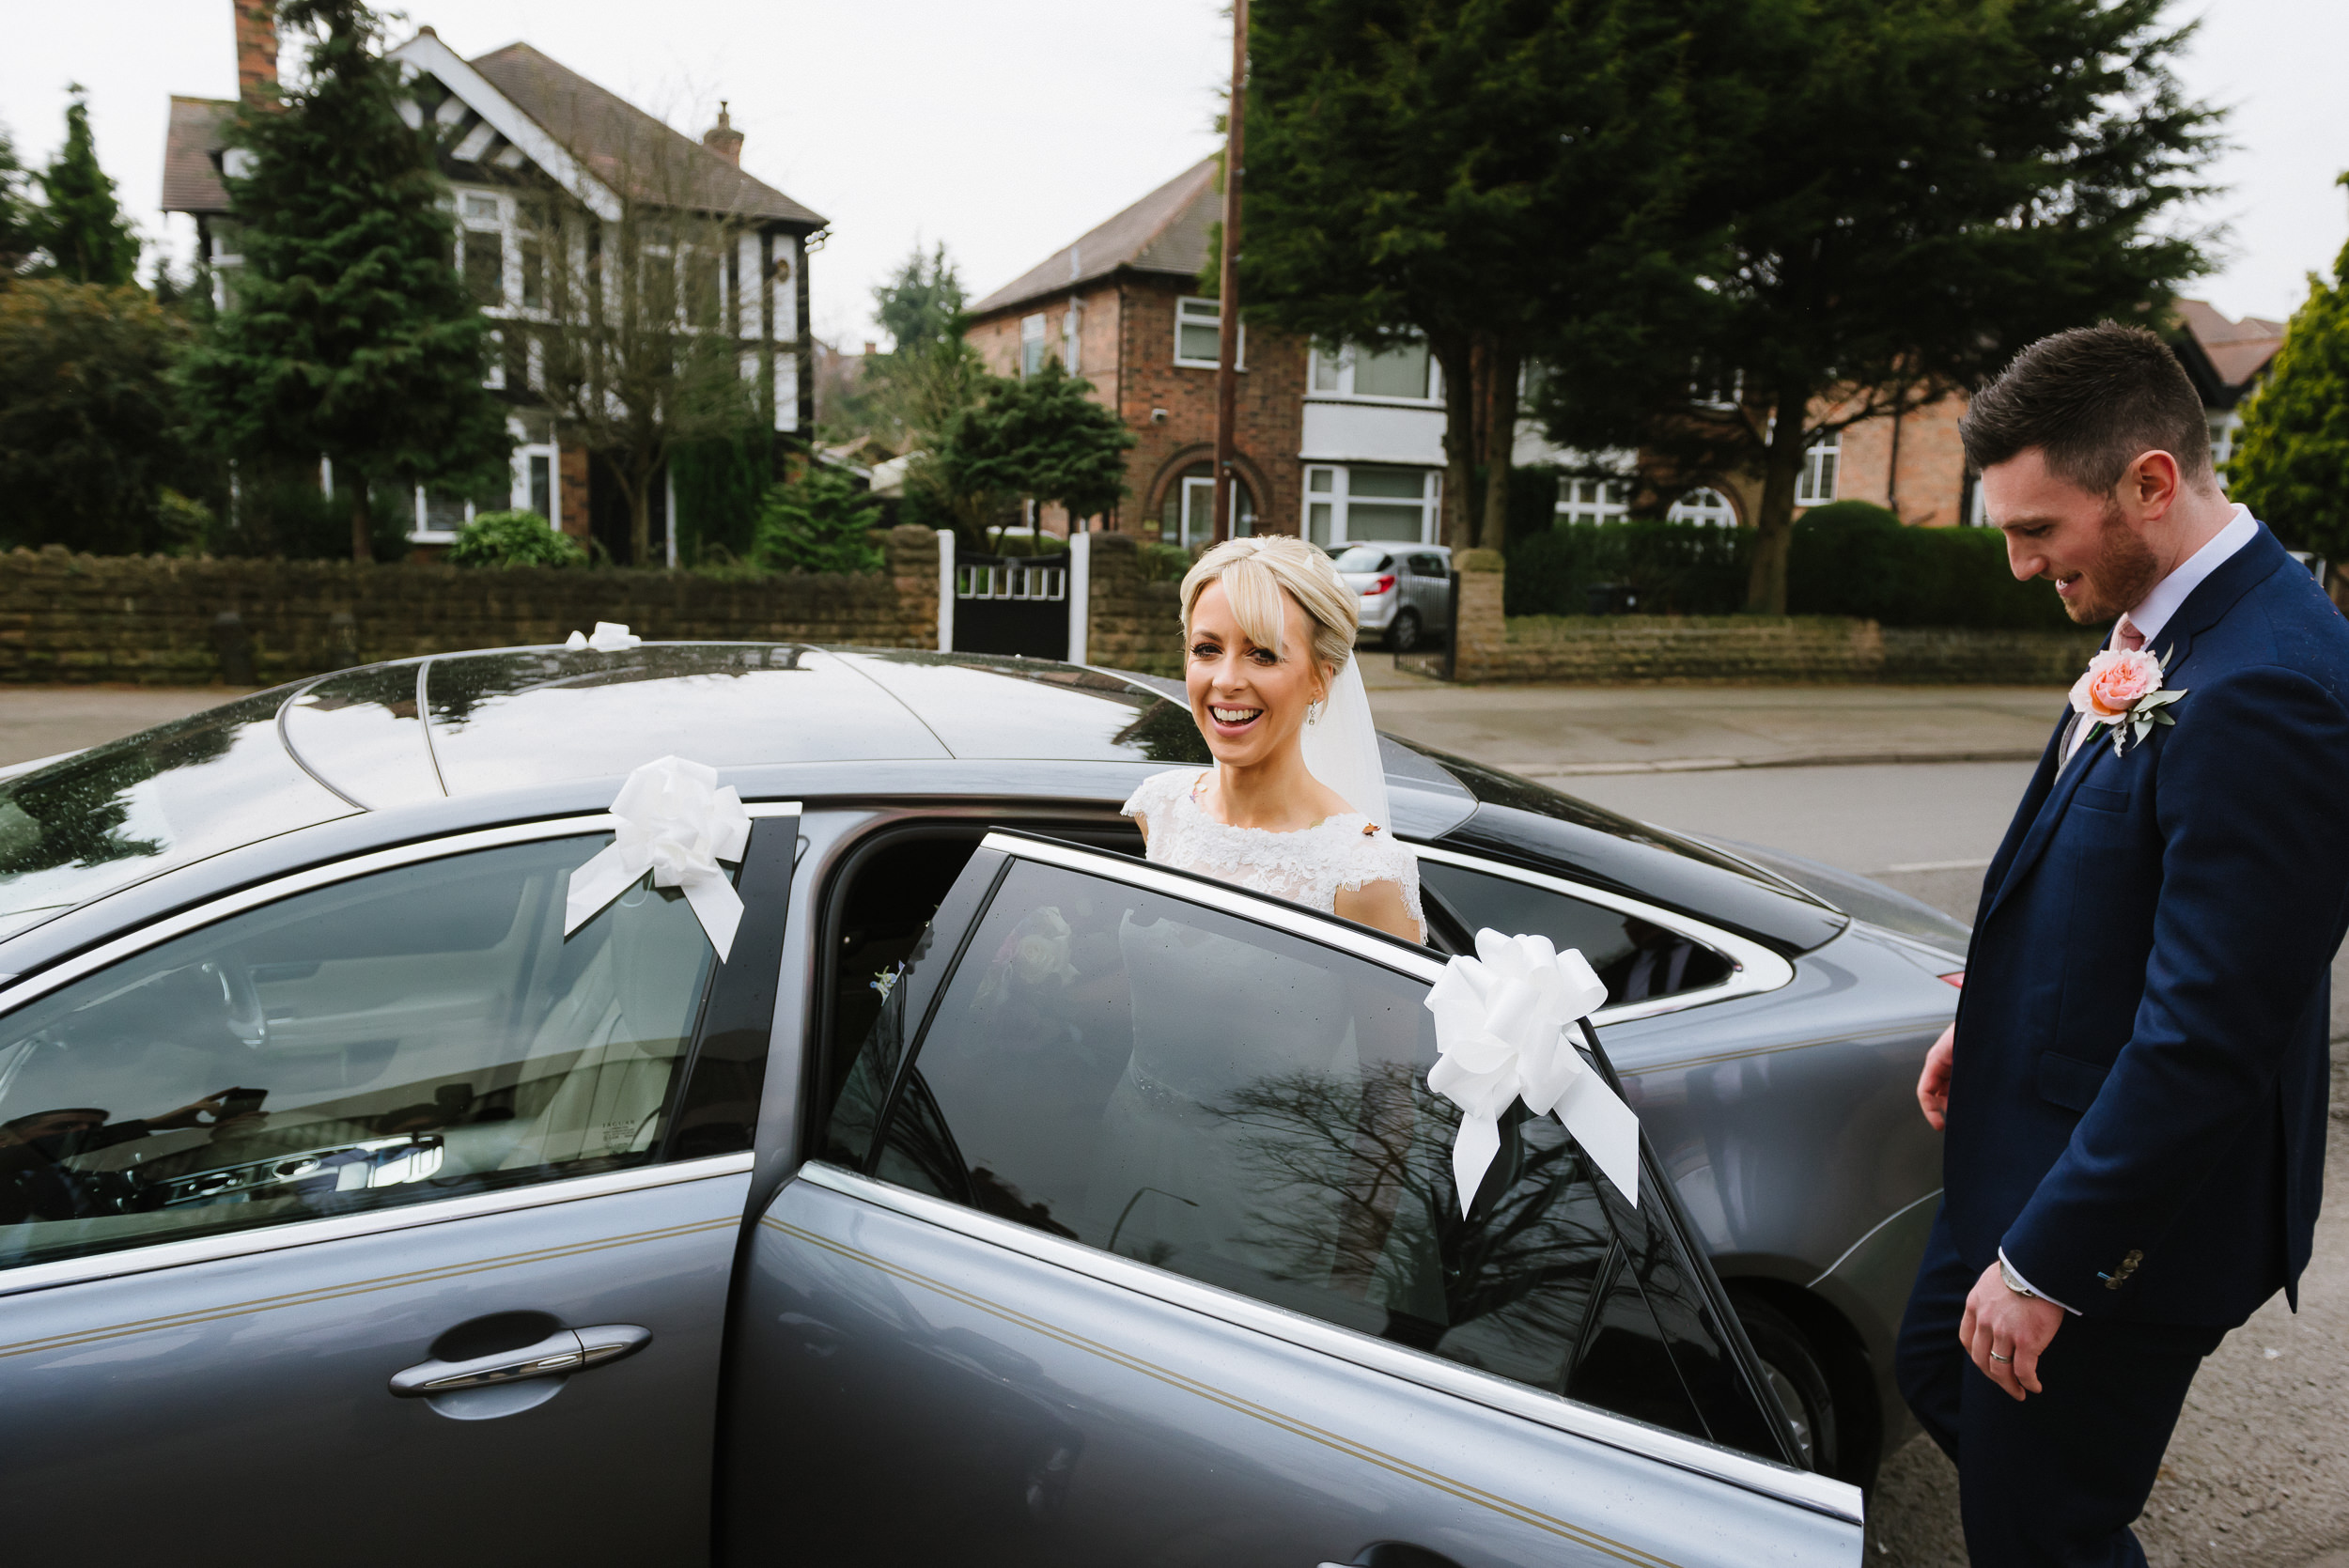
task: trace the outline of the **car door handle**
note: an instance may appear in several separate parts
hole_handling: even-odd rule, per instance
[[[397,1397],[417,1398],[537,1378],[566,1375],[619,1360],[640,1350],[654,1338],[650,1330],[638,1326],[620,1324],[560,1330],[533,1345],[460,1361],[427,1360],[395,1374],[389,1380],[389,1391]]]

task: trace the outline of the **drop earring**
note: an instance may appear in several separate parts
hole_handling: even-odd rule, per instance
[[[1307,725],[1316,725],[1326,706],[1325,700],[1317,699],[1309,704],[1306,719]]]

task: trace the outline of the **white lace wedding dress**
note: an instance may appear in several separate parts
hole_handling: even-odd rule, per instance
[[[1307,829],[1284,832],[1228,826],[1208,815],[1196,797],[1208,774],[1186,769],[1153,775],[1131,795],[1122,811],[1147,823],[1147,859],[1333,913],[1336,894],[1383,882],[1396,883],[1411,920],[1424,929],[1415,857],[1388,829],[1357,812],[1333,815]]]
[[[1356,998],[1336,972],[1315,966],[1283,942],[1249,942],[1174,918],[1138,923],[1129,914],[1120,925],[1119,942],[1131,1001],[1133,1041],[1128,1066],[1107,1105],[1092,1198],[1100,1233],[1123,1226],[1118,1251],[1173,1261],[1173,1265],[1206,1279],[1277,1246],[1294,1269],[1296,1233],[1304,1214],[1329,1200],[1337,1172],[1311,1176],[1292,1163],[1285,1182],[1268,1187],[1251,1145],[1262,1137],[1234,1107],[1316,1082],[1351,1094],[1363,1070]],[[1149,860],[1332,912],[1338,892],[1395,882],[1415,923],[1422,918],[1415,856],[1361,814],[1346,814],[1293,832],[1232,828],[1208,815],[1192,792],[1205,774],[1184,770],[1156,775],[1136,791],[1123,809],[1146,820]]]

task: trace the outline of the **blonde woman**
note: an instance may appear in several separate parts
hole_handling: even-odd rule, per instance
[[[1356,598],[1323,552],[1298,537],[1272,536],[1231,540],[1206,552],[1181,583],[1186,679],[1192,714],[1217,763],[1213,768],[1157,774],[1137,789],[1123,809],[1143,828],[1150,860],[1279,896],[1416,941],[1424,939],[1415,858],[1389,831],[1383,771],[1353,648],[1357,627]]]

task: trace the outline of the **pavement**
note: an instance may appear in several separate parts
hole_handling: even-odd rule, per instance
[[[1864,687],[1714,688],[1457,688],[1394,671],[1391,656],[1364,654],[1364,675],[1382,728],[1548,782],[1599,804],[1671,827],[1776,846],[1869,875],[1968,920],[1990,856],[2062,706],[2055,689]],[[2296,1316],[2279,1297],[2226,1340],[2197,1380],[2138,1532],[2156,1568],[2349,1568],[2349,1358],[2340,1348],[2349,1342],[2349,1063],[2336,1067],[2326,1197]],[[230,689],[48,688],[0,688],[0,766],[99,742],[239,696]],[[1962,1568],[1954,1469],[1921,1437],[1889,1458],[1870,1505],[1869,1568]],[[2349,956],[2335,959],[2333,1038],[2349,1042]]]

